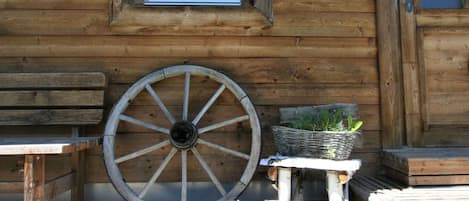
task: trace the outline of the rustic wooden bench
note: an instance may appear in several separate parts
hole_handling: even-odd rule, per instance
[[[84,158],[84,151],[89,148],[100,144],[101,137],[79,137],[79,130],[77,126],[97,124],[101,121],[103,115],[104,89],[106,85],[106,80],[104,74],[99,72],[91,72],[83,73],[0,73],[0,126],[8,126],[14,129],[18,126],[71,126],[71,136],[57,137],[36,136],[25,138],[21,138],[13,136],[6,138],[0,138],[0,155],[24,155],[24,181],[14,182],[0,182],[0,192],[20,193],[24,191],[24,201],[39,201],[48,200],[63,192],[71,190],[71,200],[83,200],[84,176],[85,167]],[[71,154],[71,172],[46,182],[45,167],[46,169],[45,159],[46,155],[56,155],[59,154]]]

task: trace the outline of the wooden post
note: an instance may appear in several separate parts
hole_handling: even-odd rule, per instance
[[[463,7],[464,5],[464,8],[469,8],[469,0],[464,0],[463,4],[464,3]]]
[[[327,185],[327,189],[328,193],[329,201],[343,201],[344,199],[344,197],[342,185],[339,180],[339,176],[337,171],[327,171],[326,177]]]
[[[398,148],[403,145],[404,125],[404,111],[403,96],[402,77],[401,62],[399,20],[399,4],[398,0],[376,0],[377,18],[377,29],[379,60],[380,89],[381,97],[381,105],[382,127],[383,132],[382,139],[383,148]]]
[[[71,157],[72,166],[71,168],[74,173],[75,171],[75,182],[71,190],[71,200],[74,201],[83,201],[84,199],[85,168],[85,161],[84,159],[85,155],[85,151],[77,151],[72,153],[72,159]]]
[[[24,170],[24,201],[44,201],[45,171],[45,155],[25,155]]]
[[[406,12],[406,1],[402,0],[400,3],[401,42],[402,60],[403,84],[404,88],[405,119],[406,127],[407,146],[422,146],[423,142],[422,121],[420,108],[421,104],[419,84],[419,68],[417,50],[416,20],[415,18],[414,11],[410,12]]]
[[[291,168],[289,168],[279,167],[279,178],[278,182],[279,187],[278,194],[279,201],[290,201],[291,197]]]
[[[84,199],[85,167],[85,151],[75,151],[72,153],[71,160],[71,170],[76,173],[75,174],[75,183],[74,183],[72,188],[71,189],[71,201],[83,201]],[[79,136],[79,131],[78,127],[73,127],[72,130],[72,138],[78,138]]]

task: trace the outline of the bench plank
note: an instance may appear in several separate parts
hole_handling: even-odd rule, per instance
[[[72,73],[0,73],[0,88],[7,89],[39,88],[104,88],[106,85],[106,80],[104,74],[100,72],[76,72]]]
[[[87,149],[96,146],[100,144],[100,137],[79,137],[77,138],[0,138],[0,155],[12,155],[35,154],[56,154],[71,153],[75,151],[79,151]]]
[[[54,107],[65,106],[102,106],[104,98],[104,91],[100,90],[79,90],[59,91],[55,90],[51,91],[38,91],[29,90],[25,91],[0,91],[0,107],[43,107],[50,106]]]
[[[103,109],[42,109],[38,110],[3,110],[0,114],[0,126],[5,125],[82,125],[97,124],[101,121],[102,117]]]

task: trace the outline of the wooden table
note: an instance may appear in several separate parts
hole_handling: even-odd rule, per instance
[[[68,190],[76,191],[76,188],[83,188],[83,176],[79,175],[84,171],[83,162],[77,158],[84,158],[79,155],[84,154],[84,150],[100,144],[101,138],[97,137],[85,137],[67,138],[0,138],[0,155],[25,155],[24,166],[24,182],[8,182],[0,183],[0,187],[7,189],[11,192],[24,192],[24,200],[32,201],[43,200],[47,200],[52,198],[59,194]],[[59,154],[68,154],[72,153],[72,171],[49,181],[46,181],[45,172],[45,159],[46,155]]]
[[[290,201],[291,197],[291,168],[304,168],[321,170],[325,170],[326,172],[327,189],[330,201],[348,201],[348,182],[356,171],[361,167],[361,160],[347,160],[339,161],[311,158],[281,156],[277,155],[262,159],[261,158],[260,165],[265,166],[279,167],[279,188],[278,193],[279,197],[279,201]],[[346,172],[347,176],[347,180],[345,182],[345,194],[344,192],[342,184],[339,179],[339,172]]]

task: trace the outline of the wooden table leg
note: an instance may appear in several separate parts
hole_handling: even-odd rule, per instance
[[[278,182],[278,193],[279,201],[290,201],[291,199],[291,168],[287,168],[279,167],[278,170],[279,170],[278,175],[279,173]]]
[[[25,155],[24,170],[24,201],[44,201],[45,173],[45,155]]]
[[[85,151],[77,151],[72,153],[72,159],[71,157],[72,163],[72,169],[75,173],[75,182],[71,190],[71,201],[83,201],[84,199],[84,195],[85,165]]]
[[[337,171],[327,171],[327,177],[326,175],[327,181],[327,187],[329,199],[329,201],[342,201],[344,200],[344,196],[342,184],[340,183],[339,176]]]

